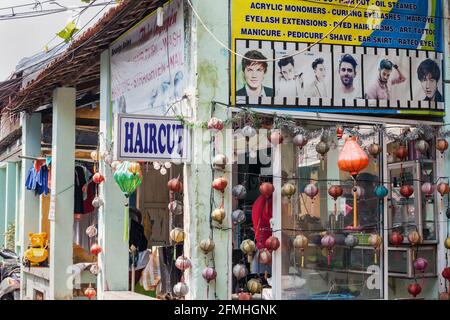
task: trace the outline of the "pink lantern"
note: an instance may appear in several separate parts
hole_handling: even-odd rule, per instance
[[[419,271],[422,272],[424,272],[426,269],[428,265],[428,261],[424,258],[417,258],[414,262],[414,268]]]
[[[223,121],[215,117],[212,117],[208,122],[208,126],[207,124],[208,129],[214,132],[221,131],[224,127]]]
[[[331,253],[335,244],[335,239],[332,235],[326,234],[321,240],[321,245],[326,248],[327,248],[328,252],[328,266],[330,266],[331,260]]]
[[[217,273],[214,268],[210,267],[206,267],[202,272],[202,277],[209,283],[211,281],[216,279],[217,275]]]
[[[179,256],[176,261],[175,264],[175,265],[179,270],[184,271],[190,268],[191,267],[191,263],[189,259],[187,257],[183,256]]]
[[[317,195],[319,191],[318,187],[314,184],[311,183],[311,184],[306,185],[304,189],[304,193],[312,199]]]

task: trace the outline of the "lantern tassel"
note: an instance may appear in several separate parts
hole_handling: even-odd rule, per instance
[[[332,265],[331,264],[331,256],[329,251],[328,253],[328,266]]]
[[[302,252],[301,261],[301,266],[303,269],[304,265],[304,256]]]
[[[378,264],[377,259],[377,252],[375,248],[374,258],[374,262],[376,266]]]
[[[125,206],[124,211],[124,225],[123,236],[123,240],[126,244],[127,243],[129,238],[128,239],[129,231],[129,207],[128,202]]]

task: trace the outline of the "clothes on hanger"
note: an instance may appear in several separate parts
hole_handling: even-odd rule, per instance
[[[34,190],[36,195],[39,195],[43,194],[47,195],[49,192],[49,171],[47,163],[46,165],[46,160],[35,160],[32,167],[28,170],[27,177],[25,182],[25,186],[27,190]]]
[[[74,200],[74,214],[84,214],[92,212],[95,208],[92,206],[92,202],[95,196],[95,186],[92,180],[93,175],[90,169],[85,165],[78,162],[75,167],[75,176],[74,187],[75,191]]]

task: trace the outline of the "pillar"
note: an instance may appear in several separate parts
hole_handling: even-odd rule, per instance
[[[16,164],[12,162],[8,162],[6,166],[6,187],[5,192],[5,215],[4,226],[5,234],[11,224],[15,224],[16,202]],[[14,250],[14,245],[13,243],[10,249]],[[6,234],[5,237],[5,245],[7,244],[6,239]]]
[[[6,195],[5,197],[7,185],[6,184],[6,169],[4,168],[0,168],[0,233],[3,235],[3,234],[6,230],[5,222],[6,218],[6,214],[5,210],[6,206]],[[5,244],[5,238],[6,237],[2,236],[0,238],[0,248],[4,246]]]
[[[231,216],[232,208],[230,199],[232,183],[231,164],[227,165],[225,176],[228,181],[228,186],[225,190],[224,208],[226,213],[226,217],[222,224],[223,230],[213,229],[212,234],[215,244],[214,253],[208,255],[208,260],[213,254],[217,278],[209,283],[209,297],[206,293],[208,285],[201,275],[202,271],[206,266],[205,261],[205,255],[198,247],[201,240],[210,237],[211,192],[216,204],[220,203],[221,194],[213,189],[211,185],[213,179],[224,174],[216,171],[212,172],[209,162],[211,158],[210,147],[211,137],[209,131],[198,129],[193,133],[192,162],[185,166],[184,182],[184,229],[186,233],[186,239],[184,245],[184,253],[191,259],[192,267],[185,272],[186,282],[190,290],[186,298],[190,300],[205,299],[231,299],[232,262],[231,258],[232,246]],[[192,106],[194,115],[191,121],[199,122],[208,121],[212,115],[212,101],[229,101],[229,82],[228,55],[211,37],[194,17],[189,21],[192,27],[191,42],[186,44],[192,54],[188,57],[192,60],[188,62],[190,81],[198,90],[198,100]],[[224,42],[228,42],[228,26],[227,21],[228,3],[224,1],[218,1],[212,6],[206,2],[197,0],[192,2],[200,16],[205,17],[205,24],[218,26],[214,31],[215,35]],[[217,144],[221,150],[215,151],[226,155],[228,159],[232,159],[231,134],[224,133],[217,135],[224,138]],[[230,115],[229,110],[225,107],[217,105],[214,111],[214,116],[223,119]],[[216,23],[220,21],[225,23]]]
[[[51,206],[49,215],[50,225],[50,281],[49,299],[56,300],[67,300],[73,298],[73,287],[71,266],[73,262],[73,228],[74,186],[75,144],[75,112],[76,92],[74,88],[56,88],[53,93],[52,146],[52,173]]]
[[[22,227],[20,223],[20,207],[22,190],[21,185],[21,176],[22,172],[21,167],[21,162],[17,162],[15,163],[16,167],[16,184],[15,201],[16,205],[15,210],[15,252],[19,253],[20,251],[20,244],[19,237],[20,231]]]
[[[104,205],[99,209],[98,224],[98,239],[103,251],[99,256],[99,264],[100,272],[97,279],[98,299],[103,299],[104,291],[128,291],[128,243],[123,242],[124,211],[125,197],[113,179],[113,173],[110,167],[105,166],[105,162],[100,161],[100,172],[105,176],[105,180],[100,186],[100,195],[104,201]],[[101,55],[100,88],[100,152],[107,150],[107,146],[111,144],[113,121],[110,102],[110,62],[109,51],[105,50]]]
[[[20,205],[18,222],[19,228],[19,236],[20,256],[23,256],[24,252],[29,244],[28,235],[31,232],[38,232],[39,224],[39,197],[35,196],[34,191],[30,191],[25,188],[25,183],[28,170],[33,164],[32,160],[22,159],[21,166],[20,200],[19,207]],[[22,155],[34,157],[39,157],[41,152],[41,114],[39,113],[28,114],[24,113],[22,119]],[[25,278],[25,274],[22,270],[21,275],[21,298],[23,297],[26,280]]]

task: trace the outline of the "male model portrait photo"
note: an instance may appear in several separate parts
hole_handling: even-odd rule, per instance
[[[405,82],[407,80],[399,68],[398,65],[387,59],[383,59],[379,62],[378,69],[377,79],[373,82],[369,86],[365,94],[365,98],[368,99],[387,100],[391,99],[391,87],[398,84]]]
[[[268,97],[273,96],[273,89],[269,87],[263,86],[264,78],[267,72],[268,64],[265,60],[268,60],[262,53],[256,50],[252,50],[247,52],[242,60],[242,71],[244,75],[245,85],[240,89],[236,91],[236,96],[261,97]],[[254,60],[262,60],[260,62]]]

